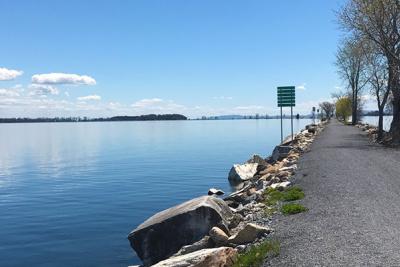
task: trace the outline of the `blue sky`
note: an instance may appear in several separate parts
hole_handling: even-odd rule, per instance
[[[276,87],[280,85],[294,85],[298,86],[295,112],[306,113],[320,101],[329,99],[331,93],[342,85],[333,64],[336,48],[341,34],[335,21],[335,12],[343,1],[308,0],[290,1],[218,1],[212,0],[190,1],[22,1],[0,1],[0,34],[2,38],[0,45],[0,117],[29,116],[90,116],[135,115],[149,113],[181,113],[193,118],[203,115],[242,114],[277,114],[276,99]]]

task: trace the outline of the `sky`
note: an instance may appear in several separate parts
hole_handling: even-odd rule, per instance
[[[296,85],[296,102],[295,113],[308,114],[319,102],[330,99],[330,94],[343,86],[334,67],[335,54],[341,35],[334,13],[344,2],[340,0],[282,0],[278,1],[254,0],[199,0],[87,1],[1,0],[0,5],[1,40],[0,45],[0,117],[78,116],[103,117],[118,115],[128,115],[178,113],[193,117],[234,114],[251,115],[258,113],[272,115],[280,113],[276,103],[276,86]]]

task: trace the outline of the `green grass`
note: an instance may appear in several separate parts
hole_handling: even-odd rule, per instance
[[[282,191],[276,190],[278,189],[273,189],[271,188],[266,191],[265,196],[266,199],[265,204],[268,206],[273,206],[277,204],[277,202],[282,201],[291,201],[298,200],[304,198],[304,193],[301,188],[297,186],[293,186],[286,189]]]
[[[302,205],[298,203],[287,203],[281,206],[281,212],[286,215],[295,214],[307,211],[308,209]]]
[[[277,202],[282,200],[283,196],[283,192],[280,191],[276,189],[275,189],[270,188],[265,191],[266,192],[265,195],[266,199],[265,204],[268,206],[273,206],[277,204]]]
[[[304,198],[304,193],[301,188],[297,186],[293,186],[293,187],[288,188],[285,192],[283,196],[283,200],[286,201],[291,201],[298,200]]]
[[[278,241],[274,240],[266,240],[260,244],[252,247],[247,251],[238,255],[234,264],[233,267],[258,267],[262,265],[265,260],[268,256],[275,256],[279,255],[280,251],[280,245]]]
[[[267,216],[273,215],[272,214],[277,211],[277,206],[278,202],[282,201],[287,202],[303,199],[305,195],[303,191],[300,187],[296,186],[291,186],[293,187],[289,187],[282,191],[275,189],[270,188],[266,191],[264,196],[266,201],[264,203],[268,206],[263,210]],[[296,203],[284,203],[280,209],[282,213],[286,215],[290,214],[294,214],[302,212],[309,210],[300,204]]]

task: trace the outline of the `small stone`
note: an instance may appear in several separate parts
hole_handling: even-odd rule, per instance
[[[230,229],[236,228],[239,225],[242,220],[243,222],[243,215],[242,217],[239,213],[235,213],[230,222],[228,228],[229,226],[229,230]]]
[[[219,189],[214,188],[210,188],[208,192],[208,195],[221,195],[225,194],[224,191],[223,191]]]
[[[227,234],[224,231],[217,227],[213,227],[209,232],[209,235],[211,239],[215,242],[216,246],[222,246],[226,244],[227,244],[228,238],[229,238]]]
[[[274,189],[283,188],[289,187],[288,186],[292,183],[288,181],[285,182],[277,183],[271,185],[270,187]]]
[[[229,240],[230,243],[239,244],[246,244],[252,242],[259,237],[263,236],[262,235],[270,233],[272,231],[271,229],[267,227],[263,227],[252,223],[249,223],[241,230],[236,234],[235,235],[230,237]]]
[[[297,170],[297,165],[293,164],[295,165],[287,166],[289,167],[284,167],[278,170],[281,171],[286,171],[295,172],[293,171]]]
[[[242,252],[246,249],[246,245],[240,245],[236,246],[236,249],[239,251],[237,252]]]

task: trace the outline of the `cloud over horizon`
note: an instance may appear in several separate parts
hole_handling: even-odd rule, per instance
[[[0,91],[0,97],[18,97],[20,96],[20,92],[19,94],[18,90],[12,89],[5,89],[1,88]]]
[[[19,76],[23,74],[23,71],[18,70],[14,70],[5,68],[0,68],[0,81],[6,81],[13,80]]]
[[[29,85],[29,87],[31,90],[29,94],[31,96],[42,96],[53,95],[57,95],[59,94],[59,90],[55,87],[50,85],[40,84],[33,84]]]
[[[86,96],[82,96],[77,98],[78,101],[91,101],[91,100],[95,101],[99,101],[101,100],[101,96],[97,95],[88,95]]]
[[[33,75],[31,79],[33,84],[61,84],[82,85],[95,85],[97,81],[93,78],[89,76],[85,75],[72,74],[62,73],[49,73],[47,74],[37,74]]]

